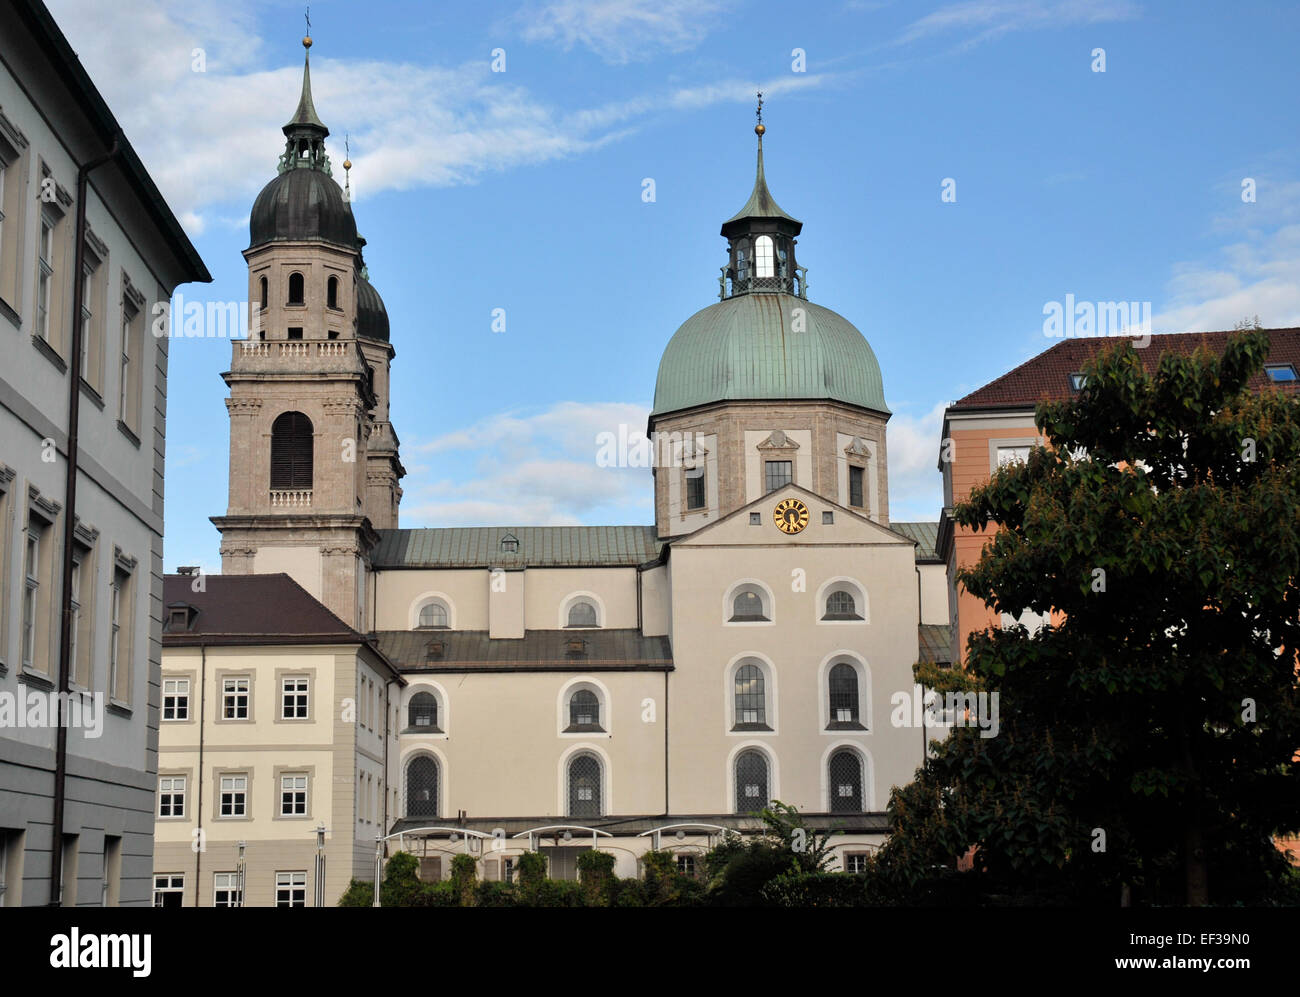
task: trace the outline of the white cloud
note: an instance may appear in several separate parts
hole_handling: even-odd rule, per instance
[[[1239,179],[1229,179],[1219,186],[1235,202],[1233,210],[1212,219],[1210,230],[1234,236],[1211,259],[1178,262],[1166,287],[1166,299],[1152,321],[1154,332],[1214,331],[1233,328],[1241,319],[1258,317],[1265,327],[1292,327],[1300,325],[1300,182],[1259,178],[1256,203],[1240,203]]]
[[[130,19],[97,0],[51,0],[52,11],[178,217],[193,236],[212,223],[227,225],[236,205],[242,209],[272,176],[284,142],[280,127],[294,112],[301,84],[300,49],[280,68],[265,68],[266,51],[247,2],[137,0]],[[313,51],[312,93],[319,113],[333,131],[328,143],[337,174],[341,174],[344,131],[350,134],[353,196],[358,200],[382,191],[471,183],[488,173],[582,154],[628,135],[641,117],[666,109],[691,110],[717,103],[751,101],[757,88],[772,93],[823,86],[830,74],[679,86],[663,93],[580,108],[558,108],[491,70],[487,58],[450,67],[334,58],[346,50],[346,39],[317,39]],[[626,4],[554,5],[561,25],[588,23],[592,39],[621,25],[645,25],[669,39],[684,38],[691,18],[684,3],[653,6]],[[193,71],[195,48],[204,50],[204,72]]]
[[[598,434],[606,432],[634,437],[644,432],[649,407],[634,404],[562,402],[535,413],[510,412],[492,416],[430,440],[405,444],[403,450],[421,464],[409,463],[401,515],[403,526],[505,525],[570,525],[615,522],[652,523],[652,477],[646,468],[601,467],[598,463]],[[474,457],[471,473],[453,480],[431,478],[434,473],[445,473],[449,458],[459,453]],[[439,458],[424,464],[430,454]]]
[[[518,16],[524,38],[530,41],[557,41],[567,50],[579,45],[589,48],[607,62],[617,64],[649,58],[661,51],[679,52],[695,48],[719,20],[719,15],[727,6],[717,0],[554,0],[543,5],[526,8]]]
[[[896,44],[904,44],[937,35],[955,35],[964,36],[958,48],[968,48],[1012,32],[1130,19],[1138,15],[1140,8],[1127,0],[966,0],[944,6],[915,21],[895,40]]]
[[[890,519],[900,521],[933,521],[938,517],[942,504],[942,479],[937,467],[945,402],[936,403],[929,411],[917,416],[896,412],[887,425],[887,451],[890,488]]]

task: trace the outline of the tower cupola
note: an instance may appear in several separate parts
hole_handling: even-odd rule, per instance
[[[762,118],[762,95],[760,91],[756,115],[757,155],[756,179],[749,198],[739,212],[723,223],[720,234],[728,240],[728,264],[721,269],[719,297],[724,299],[742,294],[768,292],[784,293],[806,298],[806,271],[798,266],[795,259],[795,243],[803,224],[782,210],[769,191],[765,177],[763,153],[763,137],[766,131]]]

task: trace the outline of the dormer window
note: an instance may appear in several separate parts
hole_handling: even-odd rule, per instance
[[[594,628],[599,626],[597,609],[594,604],[586,600],[580,600],[575,602],[569,607],[566,626],[572,628]]]
[[[449,627],[449,614],[447,608],[443,603],[435,601],[423,606],[420,611],[418,625],[420,629],[445,629]]]
[[[512,534],[506,533],[500,540],[500,551],[507,553],[517,553],[519,549],[519,540]]]
[[[1082,390],[1086,383],[1086,375],[1082,373],[1071,373],[1070,380],[1072,390],[1077,392]]]

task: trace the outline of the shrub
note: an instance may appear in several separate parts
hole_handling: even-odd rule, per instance
[[[417,877],[418,861],[415,856],[405,852],[397,852],[386,862],[384,879],[381,888],[381,905],[387,907],[403,907],[416,905],[416,899],[423,885]]]
[[[340,898],[338,903],[338,907],[373,907],[374,891],[373,883],[352,879],[347,889]]]
[[[470,855],[461,853],[453,857],[451,864],[451,870],[450,881],[453,885],[460,906],[474,906],[476,902],[476,862]]]
[[[476,892],[476,905],[482,907],[518,907],[523,905],[520,899],[515,885],[510,883],[485,881],[478,884]]]
[[[770,880],[759,892],[764,905],[788,907],[855,907],[868,905],[866,885],[864,876],[844,873],[817,872],[813,873],[787,873]]]
[[[613,872],[615,861],[613,854],[592,849],[579,854],[577,863],[585,906],[609,906],[612,901],[612,884],[615,878]]]

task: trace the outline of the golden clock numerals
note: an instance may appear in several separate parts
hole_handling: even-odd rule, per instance
[[[802,501],[792,498],[788,498],[777,504],[773,511],[774,520],[779,529],[788,534],[798,533],[806,527],[809,519],[809,512],[807,507]]]

